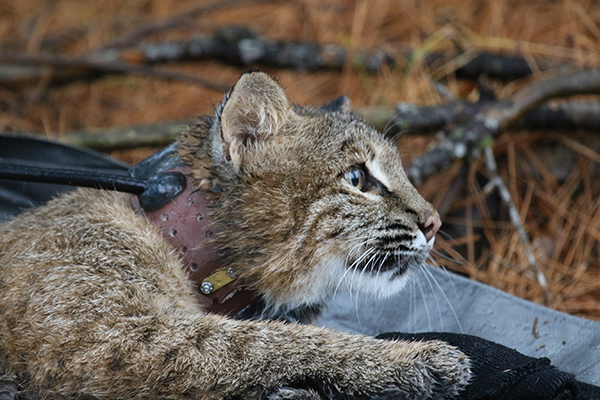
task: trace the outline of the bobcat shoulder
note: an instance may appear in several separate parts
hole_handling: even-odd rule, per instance
[[[279,321],[239,320],[207,312],[197,303],[195,289],[183,269],[182,260],[155,225],[136,213],[127,194],[80,189],[18,216],[0,226],[0,368],[0,374],[13,377],[22,387],[51,396],[88,395],[103,399],[160,398],[289,398],[326,396],[395,396],[408,399],[445,399],[454,396],[469,380],[469,361],[460,351],[442,342],[394,342]],[[412,268],[424,262],[440,223],[436,212],[416,191],[403,172],[396,148],[380,134],[349,114],[292,105],[279,85],[262,72],[245,73],[218,108],[215,117],[202,119],[183,134],[179,144],[179,158],[191,171],[197,185],[211,200],[216,233],[214,240],[240,287],[251,287],[262,296],[271,315],[304,307],[318,310],[340,285],[378,296],[396,293],[404,286]],[[296,390],[316,382],[314,390]]]

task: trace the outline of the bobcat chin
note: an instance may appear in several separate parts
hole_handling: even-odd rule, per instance
[[[452,399],[470,378],[469,359],[457,349],[439,341],[415,342],[387,341],[315,327],[274,321],[240,320],[205,312],[195,299],[195,290],[172,246],[164,240],[157,227],[134,211],[128,195],[81,189],[18,216],[0,227],[0,374],[14,378],[24,389],[48,396],[93,396],[101,399],[166,398],[246,398],[395,397],[405,399]],[[178,144],[180,160],[191,170],[199,188],[211,199],[216,234],[213,243],[223,251],[227,268],[235,273],[237,285],[254,288],[273,315],[304,307],[319,310],[341,285],[381,297],[399,292],[413,266],[424,263],[440,224],[436,210],[420,196],[405,176],[397,149],[391,142],[343,109],[299,107],[290,103],[281,87],[264,73],[253,72],[243,75],[212,117],[202,118],[184,132]]]

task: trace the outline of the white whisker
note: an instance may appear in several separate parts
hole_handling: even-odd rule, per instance
[[[461,333],[464,333],[464,331],[452,303],[439,283],[431,271],[428,270],[426,266],[421,266],[421,270],[425,272],[433,281],[443,296],[449,307],[456,321],[458,326]],[[458,298],[458,297],[455,290],[456,298]]]
[[[419,268],[428,284],[431,290],[431,292],[434,298],[438,311],[439,319],[441,327],[441,331],[444,331],[444,324],[441,310],[441,306],[438,298],[435,291],[430,278],[426,273],[427,271],[423,267],[423,265],[420,265]]]
[[[370,257],[369,259],[362,269],[363,272],[367,272],[367,270],[369,266],[375,259],[378,255],[377,252],[373,252]],[[375,264],[374,262],[370,269],[369,273],[373,273]]]
[[[381,270],[381,269],[385,263],[389,255],[390,254],[386,252],[384,259],[380,262],[377,272],[377,274],[380,274]]]
[[[431,319],[428,306],[422,289],[418,279],[416,279],[414,280],[418,288],[422,298],[426,313],[428,321],[429,328],[429,332],[430,331],[434,330],[432,328]]]
[[[414,279],[410,279],[409,305],[409,317],[408,315],[409,321],[409,332],[413,332],[416,328],[416,302],[413,302],[413,298],[415,295],[415,284]],[[412,310],[414,306],[415,310]]]
[[[334,299],[340,286],[346,276],[350,270],[353,270],[354,264],[360,260],[361,258],[354,262],[351,266],[347,266],[348,260],[348,259],[351,255],[353,251],[363,245],[365,245],[368,240],[370,236],[371,235],[367,236],[363,236],[362,239],[366,239],[365,241],[358,244],[353,247],[348,253],[344,261],[344,267],[345,269],[343,274],[339,280],[338,283],[335,288],[333,295]],[[369,250],[368,250],[360,257],[364,257],[367,254]],[[350,289],[349,285],[347,289]]]

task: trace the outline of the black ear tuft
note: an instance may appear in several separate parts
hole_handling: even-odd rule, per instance
[[[320,109],[329,112],[341,112],[345,113],[350,111],[350,99],[345,95],[343,95],[321,106]]]

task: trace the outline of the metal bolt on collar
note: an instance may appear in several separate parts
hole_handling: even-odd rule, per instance
[[[201,283],[200,289],[201,293],[207,295],[213,292],[213,284],[207,281],[206,281]]]

